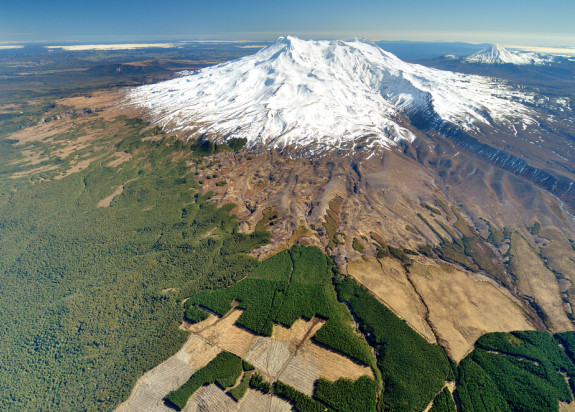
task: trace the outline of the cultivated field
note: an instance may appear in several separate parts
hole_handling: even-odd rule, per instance
[[[191,325],[185,322],[181,327],[190,332],[190,336],[183,348],[173,356],[145,374],[139,379],[128,400],[118,407],[117,412],[146,411],[172,411],[164,403],[163,399],[169,392],[178,388],[189,379],[193,373],[206,365],[223,350],[233,353],[243,358],[255,366],[257,372],[271,382],[279,380],[310,396],[313,394],[315,381],[321,377],[333,381],[342,378],[355,379],[366,375],[373,378],[373,373],[369,367],[359,365],[348,358],[319,346],[309,340],[326,322],[315,317],[307,322],[302,319],[297,320],[290,329],[275,324],[271,338],[258,336],[234,325],[244,311],[234,308],[221,318],[211,314],[207,320]],[[291,410],[290,404],[272,395],[264,395],[251,389],[238,404],[217,386],[212,384],[201,388],[191,397],[184,411],[274,411]]]

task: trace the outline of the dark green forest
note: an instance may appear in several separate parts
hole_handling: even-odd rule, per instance
[[[349,277],[337,277],[335,281],[338,298],[348,304],[359,323],[359,327],[375,350],[377,358],[377,366],[382,376],[384,388],[380,401],[380,410],[403,411],[423,410],[441,389],[447,380],[453,380],[453,375],[449,360],[441,347],[429,343],[376,299],[364,288]]]
[[[65,170],[70,159],[58,159],[59,170],[19,179],[9,177],[15,170],[21,147],[6,139],[1,141],[0,178],[0,319],[0,410],[110,410],[127,396],[139,376],[178,350],[187,335],[177,328],[181,321],[182,299],[206,288],[229,286],[245,276],[255,261],[243,253],[268,241],[268,234],[243,235],[236,233],[237,220],[230,212],[233,205],[218,208],[197,190],[199,186],[183,161],[175,161],[172,155],[183,148],[166,138],[160,142],[143,142],[145,122],[121,118],[109,123],[99,123],[95,126],[117,131],[100,145],[130,152],[133,159],[116,167],[106,166],[114,154],[109,152],[83,171],[55,180],[60,170]],[[125,185],[124,191],[113,199],[109,207],[97,207],[97,203],[114,192],[121,185]],[[202,158],[189,151],[191,158],[202,163]],[[46,144],[45,153],[52,149]],[[34,143],[41,150],[42,143]]]
[[[317,342],[367,365],[374,365],[374,360],[370,348],[364,340],[354,332],[351,326],[352,317],[345,305],[339,303],[331,281],[333,263],[317,248],[295,246],[289,250],[280,253],[260,264],[250,276],[227,289],[215,291],[204,291],[186,301],[186,307],[202,306],[222,316],[231,309],[233,300],[239,302],[238,307],[246,310],[238,320],[238,324],[255,333],[267,336],[271,335],[273,324],[281,324],[289,328],[299,317],[309,320],[316,315],[328,320],[312,339]]]
[[[493,333],[482,336],[476,343],[475,350],[461,362],[458,369],[459,385],[457,392],[463,411],[497,410],[506,411],[559,411],[559,401],[572,403],[573,399],[570,386],[575,375],[574,355],[570,351],[568,342],[573,340],[575,333],[565,332],[554,336],[546,332],[530,331],[519,331],[510,333]],[[560,345],[564,345],[565,351]]]
[[[429,412],[456,412],[456,406],[452,396],[448,388],[444,388],[440,393],[434,400],[432,407]]]
[[[166,402],[172,407],[177,410],[183,409],[194,392],[202,386],[216,383],[220,388],[224,389],[234,386],[237,380],[244,372],[242,365],[242,359],[233,354],[225,351],[219,354],[204,367],[198,371],[182,386],[166,396]]]

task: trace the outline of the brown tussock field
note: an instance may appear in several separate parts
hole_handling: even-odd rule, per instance
[[[348,273],[365,286],[399,316],[404,319],[430,343],[435,343],[429,337],[431,333],[457,363],[471,351],[475,342],[481,335],[490,332],[535,329],[526,316],[519,300],[515,298],[505,289],[489,278],[442,263],[437,263],[430,259],[418,258],[410,265],[408,274],[397,260],[389,258],[379,260],[371,258],[356,261],[348,265]]]
[[[511,264],[512,270],[518,279],[517,283],[520,293],[535,299],[548,318],[545,322],[552,332],[556,332],[568,330],[573,330],[573,324],[567,317],[563,305],[560,288],[554,273],[547,268],[523,236],[517,232],[512,235],[510,252],[511,256]]]

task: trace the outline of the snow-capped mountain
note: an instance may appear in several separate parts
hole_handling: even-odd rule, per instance
[[[151,120],[170,130],[184,131],[190,137],[208,136],[212,138],[246,137],[250,146],[261,144],[271,147],[296,146],[318,151],[335,148],[352,148],[356,146],[390,148],[402,140],[411,141],[415,138],[406,121],[425,120],[426,124],[437,127],[446,123],[468,130],[476,130],[484,125],[499,125],[511,128],[535,123],[530,116],[530,109],[522,103],[533,98],[514,90],[499,80],[438,70],[404,62],[367,40],[337,41],[307,41],[292,37],[282,37],[256,54],[160,83],[131,89],[127,93],[128,101],[148,110]]]
[[[464,61],[470,63],[493,64],[535,65],[540,65],[547,64],[553,61],[552,57],[529,52],[521,52],[509,50],[498,44],[494,44],[489,47],[473,54],[465,58]]]

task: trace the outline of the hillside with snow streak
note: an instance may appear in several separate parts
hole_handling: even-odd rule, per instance
[[[367,40],[337,41],[307,41],[292,37],[283,37],[253,55],[184,75],[180,78],[127,90],[128,102],[146,109],[152,121],[172,131],[182,131],[189,137],[205,136],[215,139],[246,137],[250,146],[305,148],[314,152],[336,149],[392,147],[402,140],[412,141],[416,137],[407,126],[410,120],[424,118],[431,127],[447,123],[471,132],[482,125],[506,125],[510,127],[533,124],[529,110],[523,103],[532,97],[515,91],[499,80],[438,70],[404,62]]]

